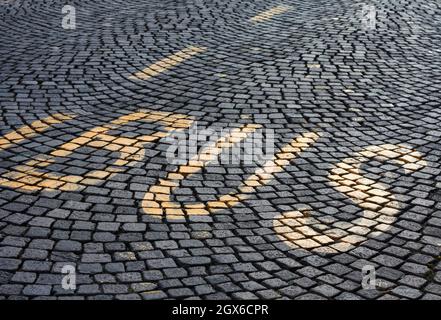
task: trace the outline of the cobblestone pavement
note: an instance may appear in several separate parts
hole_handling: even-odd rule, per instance
[[[0,1],[0,128],[0,297],[6,299],[155,299],[160,298],[247,299],[441,299],[441,115],[440,2],[432,0],[312,0],[69,0],[76,10],[76,30],[65,30],[61,26],[65,1],[47,0]],[[222,126],[239,129],[254,125],[275,130],[277,169],[267,171],[258,166],[233,165],[179,166],[167,163],[165,137],[172,127],[185,131],[194,121],[203,126]],[[62,286],[63,265],[76,267],[76,290],[65,290]],[[361,286],[364,266],[375,266],[377,284],[374,290]],[[363,10],[368,6],[376,11],[374,28],[364,25]]]

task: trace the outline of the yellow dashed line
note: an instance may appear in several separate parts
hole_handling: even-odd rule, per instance
[[[286,12],[292,8],[291,6],[281,5],[276,7],[275,7],[265,11],[251,18],[250,17],[250,21],[255,22],[262,22],[271,19],[273,16],[281,14]]]
[[[8,148],[34,136],[43,131],[54,125],[73,118],[76,116],[63,114],[59,113],[60,114],[55,114],[40,120],[36,120],[29,125],[24,126],[3,136],[0,140],[0,151]]]
[[[200,47],[190,46],[163,59],[149,66],[141,71],[136,73],[129,77],[131,79],[135,79],[146,80],[158,75],[163,72],[173,67],[186,60],[199,53],[206,51],[206,48]]]

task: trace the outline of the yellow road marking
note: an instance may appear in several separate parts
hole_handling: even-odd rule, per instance
[[[297,248],[312,249],[323,253],[342,252],[350,250],[357,244],[367,239],[366,235],[374,231],[386,232],[397,219],[397,215],[405,205],[399,196],[394,195],[388,185],[363,176],[361,166],[370,159],[383,160],[390,160],[403,167],[407,173],[412,173],[428,165],[421,153],[403,145],[384,144],[369,146],[351,157],[345,159],[332,168],[328,177],[331,186],[349,198],[363,210],[363,214],[350,221],[342,221],[338,220],[327,226],[322,220],[307,216],[313,208],[302,204],[294,211],[286,212],[274,218],[273,226],[279,238],[289,246]]]
[[[382,185],[371,179],[362,177],[361,169],[361,165],[368,160],[373,158],[378,159],[388,159],[402,166],[408,174],[428,165],[419,152],[402,145],[384,144],[370,146],[358,153],[355,157],[346,159],[339,163],[336,168],[332,169],[329,177],[331,184],[337,190],[349,196],[356,203],[363,208],[371,210],[375,203],[381,203],[384,198],[384,207],[380,213],[387,212],[388,215],[393,216],[399,213],[400,209],[404,204],[394,198],[396,197]],[[396,205],[399,202],[399,206],[388,207],[389,202]],[[389,199],[394,199],[392,203]]]
[[[197,54],[206,51],[206,48],[200,47],[190,46],[167,57],[149,66],[141,71],[136,73],[129,77],[131,79],[135,79],[146,80],[152,77],[156,76],[165,71],[188,59]]]
[[[247,134],[257,129],[259,126],[254,125],[252,126],[248,125],[219,140],[214,147],[209,148],[203,152],[196,159],[190,160],[188,165],[184,165],[179,168],[178,173],[169,173],[166,179],[160,179],[158,184],[150,188],[141,204],[144,213],[154,215],[165,215],[171,219],[182,218],[185,214],[190,215],[207,215],[229,207],[235,206],[255,191],[254,187],[262,186],[270,182],[274,178],[274,174],[283,171],[285,166],[302,151],[316,141],[320,137],[316,133],[310,132],[294,139],[288,144],[283,147],[280,152],[274,155],[272,159],[267,161],[262,167],[257,169],[254,174],[249,177],[238,187],[236,192],[220,196],[215,200],[202,203],[186,204],[171,202],[171,195],[173,190],[179,187],[179,181],[184,180],[188,175],[193,174],[199,171],[211,160],[221,153],[223,148],[228,148],[241,140],[246,138]]]
[[[0,150],[3,150],[20,143],[25,140],[30,138],[46,130],[53,125],[68,120],[72,119],[76,116],[58,113],[47,117],[40,120],[36,120],[29,125],[23,126],[14,131],[8,133],[0,138]]]
[[[78,191],[88,185],[95,185],[123,171],[128,167],[134,166],[140,160],[144,158],[145,151],[143,147],[143,143],[155,141],[167,135],[167,132],[157,132],[151,135],[145,135],[134,138],[119,137],[107,134],[108,131],[130,122],[143,120],[161,124],[169,132],[189,127],[194,122],[188,116],[166,112],[143,110],[138,112],[121,116],[107,124],[92,129],[64,144],[48,154],[40,156],[28,161],[23,165],[18,165],[8,172],[4,173],[0,178],[0,185],[12,188],[17,188],[28,191],[32,191],[44,189],[59,189],[63,191]],[[55,162],[54,157],[66,157],[82,146],[87,146],[119,152],[119,158],[103,170],[94,170],[82,176],[76,175],[65,175],[44,171],[44,168]]]
[[[255,22],[262,22],[271,19],[273,16],[281,14],[286,12],[292,8],[291,6],[281,5],[280,5],[265,11],[251,18],[250,17],[250,21]]]

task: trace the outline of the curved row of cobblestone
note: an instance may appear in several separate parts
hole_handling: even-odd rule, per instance
[[[359,14],[364,2],[343,0],[229,1],[70,1],[77,11],[77,30],[61,29],[63,1],[9,1],[0,5],[0,115],[0,123],[4,140],[0,146],[0,178],[14,181],[0,185],[0,297],[11,299],[39,298],[118,299],[187,298],[216,299],[220,298],[373,299],[415,298],[436,299],[441,298],[440,244],[441,184],[441,139],[439,19],[441,8],[437,1],[369,1],[377,10],[376,30],[362,29]],[[183,115],[203,126],[238,128],[242,125],[256,124],[275,131],[277,153],[298,136],[314,134],[318,136],[268,181],[258,181],[240,202],[210,215],[185,215],[181,221],[153,215],[141,206],[147,192],[170,172],[179,172],[179,167],[168,164],[165,154],[167,143],[161,139],[143,142],[144,158],[118,166],[114,175],[105,173],[122,155],[110,149],[118,142],[85,144],[71,152],[65,145],[125,116],[145,110]],[[242,181],[256,173],[256,166],[208,165],[180,182],[172,197],[175,202],[205,203],[238,189]],[[164,123],[134,118],[105,132],[112,137],[126,138],[121,147],[157,132],[166,132]],[[179,64],[145,81],[130,76],[171,54],[192,46],[206,49]],[[10,132],[57,114],[68,117],[25,139],[16,138]],[[61,267],[74,263],[78,272],[76,292],[61,288]],[[364,290],[360,282],[364,265],[375,265],[380,281],[376,290]],[[251,21],[252,17],[281,4],[291,8],[265,21]],[[74,177],[61,187],[53,181],[43,187],[23,189],[22,185],[35,186],[51,176]]]

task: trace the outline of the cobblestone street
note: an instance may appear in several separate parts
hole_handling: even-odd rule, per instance
[[[328,299],[441,299],[441,1],[435,0],[71,0],[0,0],[0,299]],[[231,130],[210,149],[222,155],[227,148],[261,129],[274,132],[274,155],[267,162],[210,163],[213,159],[176,164],[168,162],[169,135],[188,132],[193,126]],[[73,267],[76,287],[65,289],[66,266]],[[374,287],[366,288],[366,270],[373,270]],[[74,23],[66,20],[65,4],[74,9]]]

